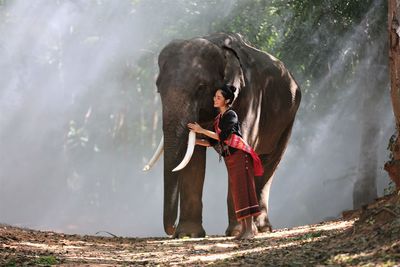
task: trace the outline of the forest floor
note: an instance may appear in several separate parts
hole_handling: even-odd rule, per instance
[[[400,194],[393,194],[379,199],[374,203],[359,210],[343,212],[343,219],[287,229],[278,229],[270,233],[264,233],[251,240],[236,241],[231,238],[216,236],[195,239],[191,238],[176,239],[164,238],[129,238],[69,235],[60,233],[39,231],[14,227],[6,225],[0,225],[0,266],[47,266],[51,265],[88,266],[167,266],[171,265],[186,266],[202,266],[206,265],[227,266],[343,266],[400,266]]]

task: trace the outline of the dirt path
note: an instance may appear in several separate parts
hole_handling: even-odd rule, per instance
[[[361,211],[351,212],[349,219],[345,219],[289,229],[279,229],[271,233],[258,235],[255,239],[247,241],[235,241],[230,238],[214,236],[198,239],[140,238],[119,238],[88,236],[69,235],[51,232],[43,232],[0,225],[0,266],[43,265],[67,265],[138,266],[142,265],[157,266],[175,265],[186,266],[202,266],[206,265],[229,266],[255,265],[264,266],[306,266],[325,265],[348,266],[400,266],[400,199],[397,195],[380,201]]]

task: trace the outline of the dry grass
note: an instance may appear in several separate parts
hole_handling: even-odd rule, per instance
[[[194,266],[214,265],[223,266],[247,265],[272,266],[306,266],[325,265],[348,266],[400,266],[400,205],[399,196],[393,195],[390,197],[382,199],[362,210],[352,212],[348,219],[327,222],[288,229],[278,229],[271,233],[260,234],[256,238],[246,241],[236,241],[231,238],[213,236],[197,239],[141,238],[124,238],[69,235],[51,232],[44,232],[7,226],[0,226],[0,266],[40,265],[79,265],[134,266],[138,265],[161,266],[171,265]]]

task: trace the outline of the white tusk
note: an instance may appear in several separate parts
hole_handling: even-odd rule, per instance
[[[163,151],[164,143],[164,137],[162,137],[160,142],[158,146],[156,151],[153,156],[150,160],[147,165],[144,166],[143,171],[147,171],[151,169],[156,162],[157,162],[161,155]]]
[[[173,172],[178,171],[184,168],[189,162],[193,154],[194,149],[196,140],[196,134],[195,132],[191,130],[189,133],[189,137],[187,150],[185,155],[182,161],[176,168],[171,171]]]

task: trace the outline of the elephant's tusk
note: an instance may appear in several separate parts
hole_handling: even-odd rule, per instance
[[[196,140],[196,134],[195,132],[191,130],[189,133],[189,137],[187,150],[185,155],[182,161],[177,167],[172,170],[172,172],[178,171],[184,168],[189,162],[193,154],[194,149]]]
[[[147,171],[151,169],[155,163],[156,163],[163,152],[164,142],[164,137],[162,137],[160,142],[158,146],[156,151],[153,156],[148,163],[144,166],[143,171]]]

